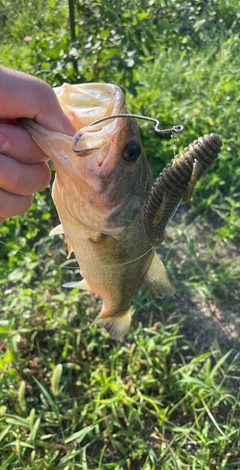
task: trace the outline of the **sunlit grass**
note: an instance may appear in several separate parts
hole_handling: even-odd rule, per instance
[[[15,331],[16,339],[9,337],[4,341],[12,355],[12,362],[17,355],[17,366],[7,362],[2,379],[2,394],[3,398],[0,439],[3,446],[1,450],[2,468],[9,468],[10,461],[19,468],[39,468],[44,465],[48,468],[80,468],[85,458],[85,468],[96,469],[100,464],[106,468],[178,468],[178,463],[195,465],[199,468],[237,468],[236,447],[239,437],[238,414],[239,396],[236,392],[239,365],[237,355],[230,351],[223,355],[217,350],[197,355],[189,344],[179,332],[180,324],[179,317],[172,314],[163,325],[160,321],[151,328],[139,326],[128,338],[128,342],[119,343],[109,340],[108,335],[92,327],[88,330],[81,331],[74,327],[76,317],[67,328],[64,317],[60,315],[58,328],[52,328],[51,320],[45,319],[45,328],[22,333],[22,327]],[[224,454],[226,463],[233,464],[228,467],[220,467]]]
[[[239,432],[239,357],[235,340],[222,344],[217,329],[212,331],[212,341],[202,339],[206,326],[203,312],[199,310],[202,338],[196,342],[187,327],[196,314],[194,300],[196,293],[215,304],[214,289],[224,276],[214,256],[217,245],[207,240],[203,258],[198,256],[198,239],[194,244],[191,236],[192,222],[184,234],[183,225],[177,225],[177,219],[161,249],[178,292],[176,297],[157,304],[142,287],[134,300],[135,314],[131,332],[123,343],[110,340],[107,333],[90,324],[98,307],[92,296],[73,290],[66,294],[61,287],[62,279],[72,275],[71,271],[53,268],[50,262],[41,269],[41,263],[36,260],[37,280],[33,277],[31,262],[25,265],[26,275],[32,281],[31,286],[9,272],[8,290],[5,286],[0,332],[1,336],[1,381],[0,456],[2,469],[76,469],[167,469],[189,468],[204,469],[238,469],[240,463],[238,450]],[[234,265],[228,278],[232,285],[240,278],[237,269]],[[182,259],[174,256],[175,248],[182,249]],[[45,243],[52,249],[52,239],[46,238]],[[227,305],[231,305],[228,295],[224,300]],[[39,256],[39,244],[35,256]],[[240,303],[236,297],[236,307]]]

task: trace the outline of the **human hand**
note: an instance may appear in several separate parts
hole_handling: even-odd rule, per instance
[[[17,125],[17,118],[28,118],[33,119],[46,128],[73,136],[76,130],[68,118],[63,112],[51,87],[46,83],[30,75],[0,67],[0,226],[5,218],[24,213],[29,209],[32,203],[32,193],[43,190],[48,184],[50,180],[50,169],[46,162],[47,157],[26,131]]]

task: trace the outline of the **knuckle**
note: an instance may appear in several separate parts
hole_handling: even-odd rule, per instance
[[[21,190],[23,185],[23,169],[20,163],[16,161],[10,157],[0,154],[0,185],[1,189],[10,193],[18,194],[22,194]]]
[[[50,102],[55,101],[56,99],[55,93],[53,91],[50,85],[45,82],[41,82],[42,87],[41,90],[41,103]],[[40,99],[40,95],[39,93],[39,97]]]

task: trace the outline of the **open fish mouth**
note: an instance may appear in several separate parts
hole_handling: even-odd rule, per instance
[[[61,86],[53,89],[63,110],[67,115],[75,127],[76,133],[73,137],[55,132],[51,132],[41,126],[35,122],[28,119],[21,119],[19,124],[28,129],[33,138],[38,142],[38,135],[46,136],[50,143],[56,147],[65,149],[70,157],[86,157],[93,154],[97,162],[98,167],[102,166],[111,150],[109,144],[125,126],[127,117],[132,119],[136,118],[154,122],[156,133],[179,133],[183,131],[183,126],[174,126],[170,129],[159,129],[160,123],[157,119],[138,115],[133,115],[127,111],[124,94],[122,90],[117,85],[100,83],[89,83],[72,85],[65,83]],[[43,148],[44,143],[41,148],[48,154],[48,150]]]
[[[66,114],[78,124],[77,129],[86,126],[95,121],[107,115],[116,114],[120,108],[122,108],[124,104],[124,96],[122,91],[118,86],[110,84],[101,84],[93,83],[70,85],[65,83],[60,87],[53,88],[61,106]]]
[[[56,95],[63,110],[68,116],[76,128],[76,131],[80,130],[74,137],[74,141],[79,141],[78,148],[81,152],[81,156],[86,156],[95,151],[100,149],[98,160],[99,167],[106,157],[106,151],[105,144],[109,142],[119,131],[124,125],[123,120],[115,118],[111,121],[107,121],[91,126],[91,124],[102,118],[113,116],[121,112],[125,111],[125,101],[123,92],[118,86],[110,84],[98,84],[94,83],[71,85],[65,83],[60,87],[54,88]]]
[[[50,131],[44,128],[33,120],[25,119],[20,119],[20,125],[28,130],[32,136],[49,157],[54,161],[62,159],[62,150],[71,158],[77,156],[73,149],[73,144],[77,136],[82,136],[79,138],[78,147],[81,152],[82,157],[89,156],[99,169],[106,160],[108,156],[112,156],[113,142],[114,139],[125,125],[125,120],[114,117],[117,113],[127,112],[125,105],[125,100],[123,92],[117,85],[100,83],[93,83],[70,85],[65,83],[60,87],[54,88],[55,93],[62,108],[69,118],[75,127],[76,131],[75,137],[55,132]],[[113,119],[92,126],[92,124],[100,119],[112,116],[113,115]],[[54,147],[57,151],[53,152]],[[73,158],[74,162],[78,159]]]

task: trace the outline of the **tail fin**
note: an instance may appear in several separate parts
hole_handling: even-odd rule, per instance
[[[105,328],[110,334],[113,339],[123,339],[124,336],[129,332],[131,321],[132,316],[134,312],[133,308],[131,306],[129,310],[128,310],[124,313],[120,315],[109,316],[107,317],[102,317],[100,312],[98,317],[95,319],[93,323]]]

